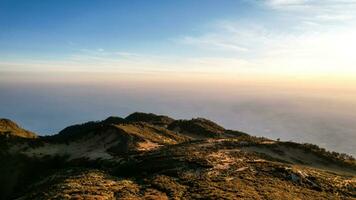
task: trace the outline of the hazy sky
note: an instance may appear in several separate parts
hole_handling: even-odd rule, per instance
[[[356,135],[356,0],[179,0],[175,1],[159,0],[144,1],[46,0],[0,0],[0,116],[15,120],[25,127],[42,134],[53,134],[70,124],[102,119],[110,115],[126,115],[135,111],[141,111],[165,114],[178,118],[207,117],[229,128],[242,130],[257,135],[318,144],[329,149],[356,154],[355,144]]]
[[[301,76],[344,78],[353,79],[356,72],[354,51],[356,53],[356,0],[230,0],[217,1],[213,0],[147,1],[107,1],[65,0],[61,1],[23,0],[0,0],[0,70],[29,71],[72,71],[163,72],[186,72],[223,73],[244,75],[259,74]]]

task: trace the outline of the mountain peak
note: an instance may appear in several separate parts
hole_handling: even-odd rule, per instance
[[[125,123],[127,120],[123,118],[116,116],[111,116],[109,117],[102,122],[109,124],[114,124]]]
[[[158,115],[151,113],[136,112],[129,115],[125,118],[127,121],[134,122],[145,122],[150,123],[156,125],[164,125],[162,126],[168,125],[174,121],[174,119],[164,115]]]
[[[225,132],[226,131],[224,128],[217,124],[209,120],[202,118],[194,118],[190,120],[177,120],[168,125],[168,129],[176,131],[180,133],[189,133],[196,136],[203,138],[218,137],[222,136]]]

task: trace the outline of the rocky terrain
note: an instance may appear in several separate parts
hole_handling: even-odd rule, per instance
[[[37,137],[33,134],[18,134],[27,132],[9,120],[0,123],[0,199],[150,199],[356,199],[356,163],[354,158],[345,154],[330,152],[315,145],[276,141],[265,138],[255,137],[239,131],[227,130],[213,122],[202,118],[187,120],[176,120],[166,116],[142,113],[133,113],[125,118],[111,117],[104,120],[69,126],[53,136]]]

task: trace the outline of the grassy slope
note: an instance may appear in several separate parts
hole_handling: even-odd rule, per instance
[[[10,120],[6,119],[0,119],[0,135],[14,136],[26,138],[36,138],[37,136],[36,134],[22,128],[15,123]]]
[[[227,130],[206,119],[174,120],[165,116],[138,113],[126,118],[111,117],[101,122],[92,122],[68,127],[55,136],[39,138],[33,140],[19,139],[14,140],[6,137],[0,138],[2,150],[0,156],[1,165],[0,187],[1,199],[23,196],[23,199],[50,199],[55,197],[62,199],[74,198],[80,196],[123,199],[127,197],[149,199],[251,199],[321,199],[356,198],[355,161],[350,157],[328,152],[313,145],[277,142],[263,138],[252,137],[240,132]]]

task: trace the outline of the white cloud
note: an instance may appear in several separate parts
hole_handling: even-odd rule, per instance
[[[335,6],[333,7],[340,6],[348,6],[356,4],[356,0],[265,0],[266,3],[271,6],[281,7],[284,6],[301,6],[328,7]]]
[[[267,0],[267,3],[272,6],[291,6],[300,5],[304,5],[308,3],[308,0]]]
[[[129,52],[117,51],[119,52],[114,52],[114,54],[124,57],[136,57],[140,56],[140,54]]]
[[[335,14],[334,15],[328,14],[322,14],[324,15],[320,15],[316,16],[317,21],[318,20],[325,21],[343,21],[352,20],[354,17],[352,15],[348,14],[337,14],[339,15]]]
[[[244,70],[247,68],[253,68],[255,72],[268,73],[311,75],[352,75],[356,76],[356,58],[353,54],[356,50],[356,12],[356,0],[264,0],[262,5],[266,5],[275,16],[280,19],[273,19],[269,21],[262,19],[250,19],[246,22],[230,20],[225,20],[214,24],[211,29],[200,35],[190,36],[185,36],[180,41],[184,44],[191,46],[197,46],[205,51],[210,51],[214,55],[214,60],[218,60],[218,57],[224,58],[224,65],[235,66],[236,70],[228,69],[233,71]],[[235,61],[240,60],[245,61],[237,63],[228,60],[227,55]]]
[[[309,20],[320,21],[324,22],[327,21],[347,21],[352,19],[356,17],[356,11],[355,13],[356,5],[356,0],[263,0],[264,4],[271,8],[279,11],[294,12],[295,17],[309,18]]]
[[[321,74],[327,75],[334,74],[351,74],[356,75],[356,59],[353,53],[356,52],[356,26],[321,26],[313,22],[307,26],[302,24],[296,24],[296,26],[304,26],[302,31],[293,31],[293,28],[285,29],[282,28],[278,29],[268,27],[261,24],[255,23],[251,25],[245,23],[228,21],[224,21],[217,24],[208,32],[199,36],[186,36],[192,41],[210,41],[208,42],[186,42],[183,44],[196,45],[204,47],[224,59],[220,66],[227,65],[226,69],[231,71],[246,70],[246,68],[253,68],[255,72],[267,73],[292,74],[299,75],[312,74],[316,75]],[[237,51],[229,46],[221,46],[218,52],[216,44],[222,42],[247,49],[247,52]],[[222,48],[227,52],[233,53],[230,61],[223,53],[219,53]],[[218,60],[217,55],[213,60],[206,59],[207,61],[215,63],[214,60]]]
[[[220,35],[202,35],[204,36],[196,37],[192,37],[188,36],[181,39],[182,43],[196,46],[204,48],[218,49],[223,50],[229,50],[243,52],[247,51],[249,50],[241,45],[235,44],[233,42],[229,41],[224,38],[220,38]]]

